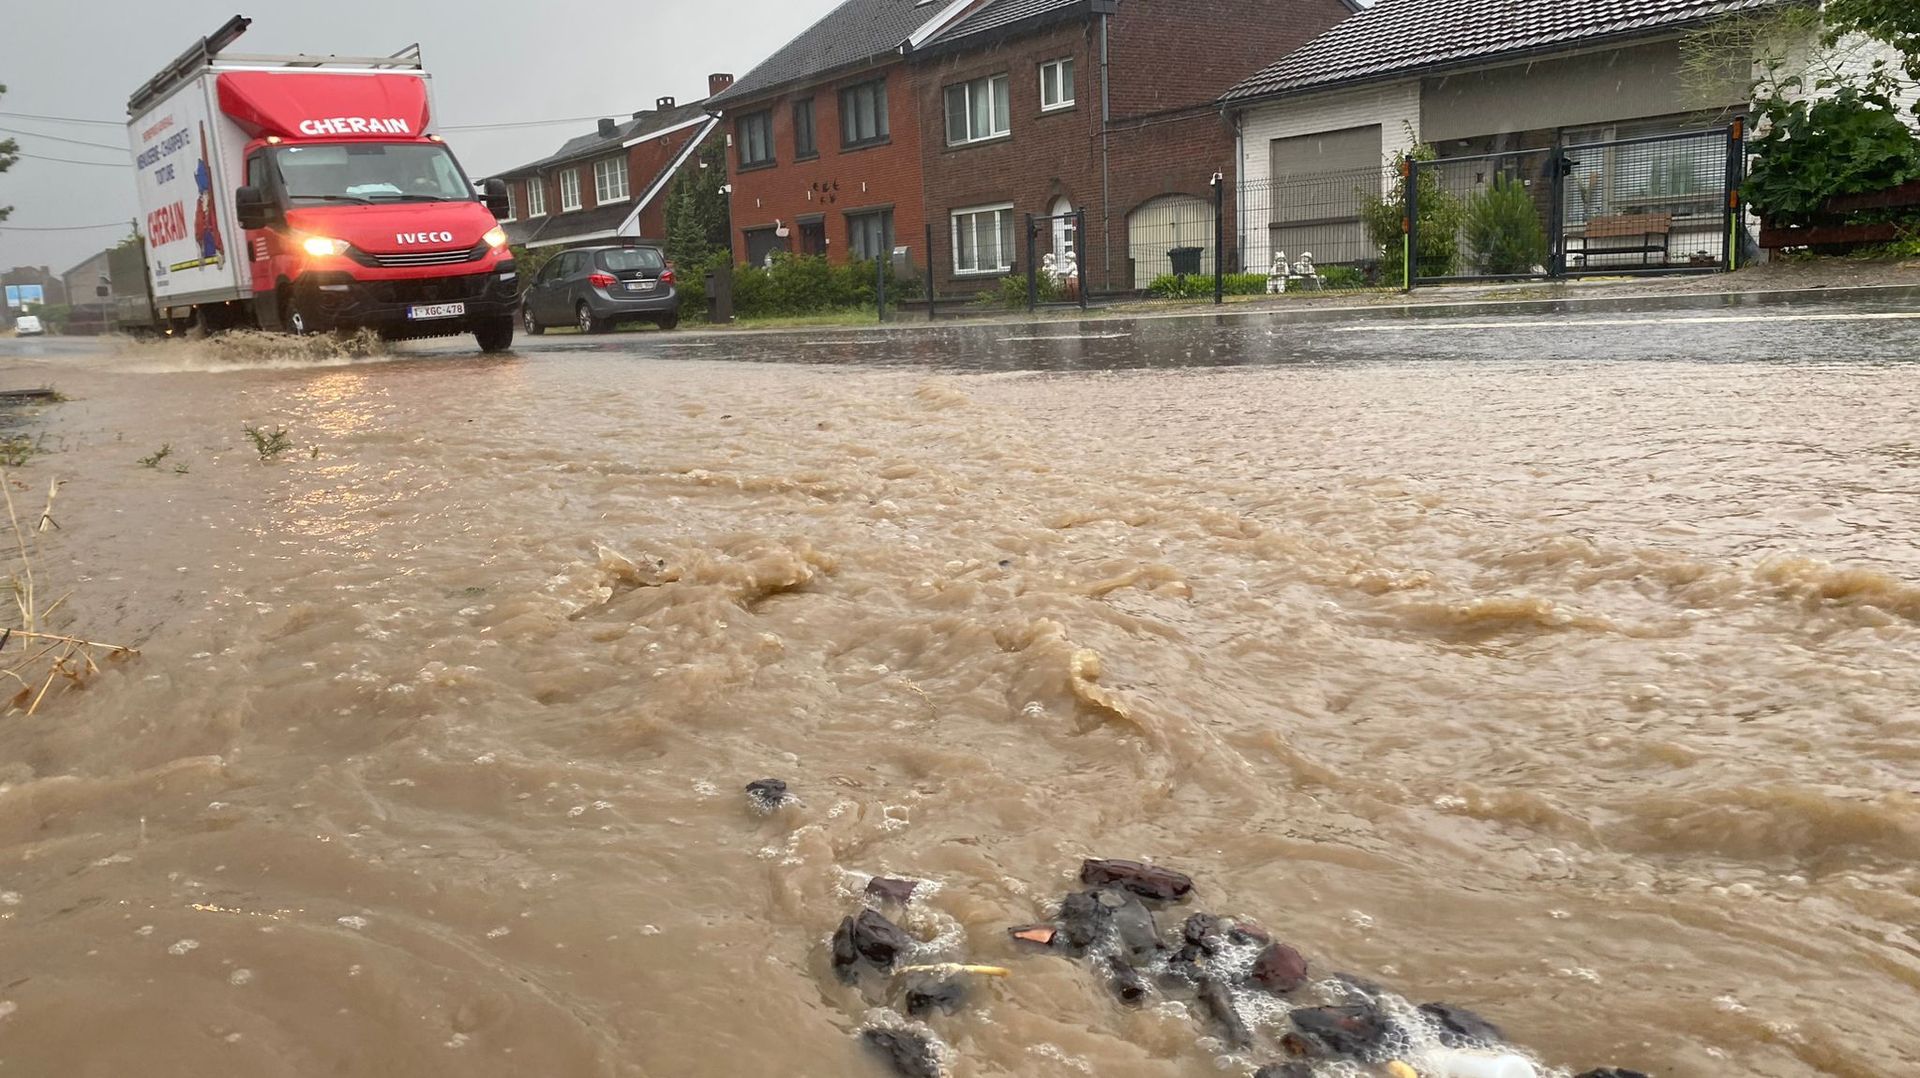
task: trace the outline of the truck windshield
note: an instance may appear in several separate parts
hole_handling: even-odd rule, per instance
[[[290,199],[297,200],[380,202],[471,200],[476,197],[448,150],[437,144],[337,143],[279,147],[273,155]]]

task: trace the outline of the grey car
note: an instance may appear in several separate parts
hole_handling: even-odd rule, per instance
[[[522,300],[522,323],[529,334],[541,334],[549,327],[575,325],[584,333],[602,333],[623,322],[651,322],[667,330],[678,324],[680,300],[672,270],[659,247],[640,245],[610,245],[569,249],[547,261],[530,284]]]

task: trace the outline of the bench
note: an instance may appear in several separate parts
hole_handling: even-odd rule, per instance
[[[1656,253],[1661,256],[1661,265],[1668,261],[1673,217],[1672,213],[1641,213],[1595,217],[1588,220],[1579,234],[1571,234],[1566,237],[1568,256],[1579,255],[1583,261],[1592,256],[1640,254],[1644,265],[1652,265],[1651,256]],[[1581,245],[1576,249],[1571,245],[1577,240]]]

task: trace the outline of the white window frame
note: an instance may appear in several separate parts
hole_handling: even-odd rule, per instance
[[[998,276],[1011,272],[1015,252],[1010,248],[1015,244],[1011,237],[1013,229],[1013,203],[1001,203],[959,208],[950,211],[950,220],[954,273],[958,276]],[[977,224],[971,220],[982,214],[991,214],[995,216],[997,230],[996,247],[1001,237],[1009,240],[999,265],[993,266],[978,265]],[[970,218],[969,225],[975,236],[976,264],[971,267],[963,266],[961,260],[961,218]],[[998,216],[1002,213],[1007,214],[1007,228],[999,231]]]
[[[506,188],[507,212],[503,220],[503,224],[518,220],[517,201],[514,193],[515,189],[513,183],[507,183]]]
[[[1074,57],[1065,57],[1043,63],[1039,68],[1041,112],[1050,112],[1073,108],[1076,104],[1075,90],[1073,79]],[[1053,102],[1048,101],[1048,77],[1050,72],[1054,74],[1056,82],[1055,88],[1061,96]]]
[[[527,215],[529,219],[546,216],[548,212],[547,203],[547,191],[544,177],[536,176],[528,181]]]
[[[630,194],[628,180],[628,160],[623,156],[596,161],[594,165],[596,204],[601,205],[626,201]],[[617,184],[611,179],[617,167]]]
[[[582,207],[579,173],[578,168],[570,168],[560,173],[560,195],[561,213],[579,211]]]
[[[948,85],[943,90],[943,116],[948,146],[961,146],[1011,137],[1011,96],[1009,74],[1000,73]],[[986,83],[989,118],[986,135],[972,136],[973,118],[974,86]],[[965,106],[963,121],[967,137],[957,140],[953,138],[952,95],[954,90],[959,90]],[[1008,100],[1007,115],[996,115],[999,96],[995,87],[1006,85]]]

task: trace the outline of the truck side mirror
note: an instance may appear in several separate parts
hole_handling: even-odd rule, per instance
[[[496,178],[485,181],[483,188],[484,193],[483,201],[487,208],[497,220],[505,220],[511,212],[510,202],[507,184],[504,180]]]
[[[236,194],[236,207],[238,222],[242,230],[252,230],[267,227],[272,215],[273,206],[266,192],[257,187],[248,186],[239,188]]]

